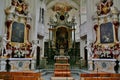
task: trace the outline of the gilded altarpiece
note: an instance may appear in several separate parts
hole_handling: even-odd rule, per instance
[[[28,4],[24,2],[19,2],[19,0],[18,1],[16,0],[12,0],[11,2],[11,6],[6,9],[5,8],[6,17],[7,15],[6,19],[7,33],[7,37],[10,42],[9,42],[7,46],[8,48],[12,47],[16,47],[14,46],[22,48],[24,48],[22,47],[27,48],[31,45],[28,39],[29,35],[29,30],[31,26],[30,21],[31,23],[31,18],[28,11]]]
[[[119,69],[115,70],[115,66],[119,64],[114,61],[119,60],[118,57],[119,59],[120,53],[120,44],[118,39],[118,35],[119,19],[119,12],[117,8],[113,6],[113,1],[111,0],[100,0],[99,4],[98,2],[97,5],[97,9],[96,13],[93,17],[94,25],[94,29],[96,33],[96,40],[93,44],[92,46],[92,50],[93,54],[92,55],[92,59],[94,62],[94,70],[109,72],[116,72],[117,74],[117,70]]]
[[[69,56],[74,59],[73,60],[72,60],[69,62],[73,63],[71,62],[76,60],[75,57],[76,57],[75,52],[75,31],[76,25],[75,18],[73,15],[71,18],[69,13],[72,9],[76,9],[71,5],[70,6],[67,2],[63,3],[65,2],[57,2],[56,4],[51,7],[53,8],[51,8],[54,13],[55,13],[54,17],[50,17],[49,24],[48,22],[49,28],[49,52],[47,55],[45,52],[46,56],[47,57],[52,60],[53,60],[54,56]],[[74,58],[73,58],[73,54],[74,56]],[[52,62],[51,60],[50,62]]]
[[[5,71],[5,69],[4,67],[6,66],[7,68],[6,70],[9,71],[28,71],[35,68],[34,65],[35,61],[33,59],[33,55],[31,53],[32,50],[31,49],[32,46],[30,42],[29,41],[29,31],[31,27],[31,23],[32,17],[31,19],[30,13],[28,7],[29,9],[29,5],[26,1],[22,0],[11,0],[11,5],[7,8],[5,10],[6,18],[6,22],[5,22],[7,30],[6,35],[7,33],[6,40],[7,41],[5,46],[7,47],[3,50],[5,50],[2,56],[1,55],[1,60],[2,64],[1,62],[2,68],[1,68],[2,70],[0,71]]]
[[[75,23],[76,25],[75,21],[74,16],[71,21],[68,21],[69,16],[69,12],[72,8],[73,10],[72,6],[68,5],[65,5],[65,3],[56,3],[52,8],[53,11],[56,12],[55,17],[56,17],[56,21],[51,17],[50,16],[50,20],[48,24],[50,25],[49,31],[50,33],[49,37],[50,41],[53,41],[50,43],[50,47],[51,46],[54,48],[58,49],[62,48],[66,49],[64,48],[68,49],[72,48],[72,33],[75,29]]]

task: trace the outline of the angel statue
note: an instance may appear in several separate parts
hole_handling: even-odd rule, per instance
[[[38,40],[34,40],[33,39],[32,44],[31,50],[32,50],[30,54],[30,57],[35,57],[36,54],[36,50],[38,45]]]
[[[2,53],[1,56],[6,56],[3,54],[6,54],[6,46],[9,41],[8,39],[7,41],[7,34],[5,34],[2,36],[1,43],[1,49]]]
[[[89,54],[91,58],[93,54],[92,51],[91,43],[88,43],[86,49],[88,50],[88,54]]]

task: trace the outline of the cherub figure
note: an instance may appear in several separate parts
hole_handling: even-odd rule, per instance
[[[17,0],[12,0],[11,5],[11,6],[6,9],[5,8],[5,12],[7,15],[7,20],[9,21],[13,20],[15,14],[17,3],[18,5]]]
[[[7,41],[7,34],[4,34],[2,38],[2,42],[1,47],[2,51],[2,55],[3,57],[6,52],[6,46],[9,41],[8,39]]]

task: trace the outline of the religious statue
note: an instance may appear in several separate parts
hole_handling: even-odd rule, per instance
[[[11,6],[5,9],[5,14],[6,12],[7,18],[6,16],[7,22],[6,23],[7,25],[11,23],[14,18],[16,6],[17,6],[17,0],[12,0],[11,5]]]
[[[7,16],[7,21],[11,21],[15,19],[16,17],[16,20],[18,16],[24,17],[28,17],[29,16],[28,3],[23,0],[21,2],[21,3],[17,0],[12,0],[11,2],[11,6],[6,9],[5,8],[5,12]]]
[[[92,48],[91,45],[92,47],[91,43],[88,43],[87,47],[85,48],[88,50],[88,54],[89,54],[91,58],[93,54],[92,52]]]
[[[31,57],[35,57],[36,51],[38,45],[37,41],[33,40],[35,41],[32,41],[32,45],[31,50],[32,50],[30,56]]]
[[[6,46],[9,41],[8,39],[7,41],[7,34],[4,34],[2,38],[2,42],[1,47],[2,51],[2,55],[3,57],[6,52]]]

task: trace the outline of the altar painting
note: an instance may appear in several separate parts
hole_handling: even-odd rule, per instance
[[[12,31],[11,42],[13,42],[24,43],[24,26],[26,26],[22,23],[14,22],[12,25]]]
[[[56,32],[56,46],[57,48],[61,48],[61,47],[65,49],[69,48],[68,47],[68,33],[66,28],[62,27],[58,28],[58,30]]]
[[[106,23],[102,24],[100,26],[100,42],[103,43],[113,43],[114,41],[113,28],[113,26],[111,22]]]

